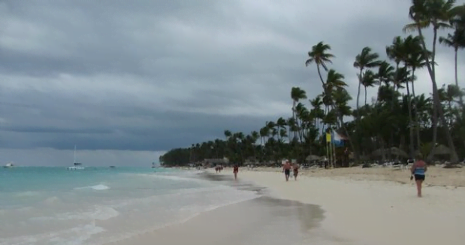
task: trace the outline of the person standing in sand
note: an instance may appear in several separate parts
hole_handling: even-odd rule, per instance
[[[298,163],[294,163],[292,167],[293,167],[293,172],[295,180],[297,180],[298,171],[300,167]]]
[[[287,182],[289,180],[290,172],[291,167],[292,167],[289,161],[287,160],[283,166],[284,174],[285,172],[285,178]]]
[[[233,168],[233,171],[235,180],[237,180],[237,176],[239,167],[238,164],[235,164]]]
[[[411,181],[414,177],[415,179],[417,190],[417,195],[418,197],[422,197],[422,184],[425,179],[425,174],[427,170],[427,165],[423,160],[422,154],[421,153],[416,156],[416,161],[413,165],[411,169]]]

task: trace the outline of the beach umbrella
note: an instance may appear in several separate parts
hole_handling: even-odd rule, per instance
[[[408,158],[409,156],[406,152],[396,147],[392,147],[389,149],[391,154],[398,156],[405,157],[403,158]]]
[[[314,161],[322,159],[321,158],[321,157],[314,155],[310,155],[306,157],[306,161]]]
[[[372,155],[375,156],[380,156],[384,153],[385,155],[390,154],[397,156],[404,157],[404,158],[408,158],[408,154],[404,151],[396,147],[390,147],[392,148],[384,149],[378,149],[372,152]]]
[[[437,146],[433,149],[433,154],[436,155],[447,155],[451,154],[451,150],[447,147],[441,144]]]
[[[378,149],[372,152],[373,157],[374,156],[381,156],[383,153],[386,154],[389,152],[385,149]]]

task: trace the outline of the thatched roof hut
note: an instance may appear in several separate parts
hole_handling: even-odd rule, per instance
[[[447,155],[451,154],[451,150],[447,147],[444,145],[441,144],[439,145],[435,147],[434,147],[433,151],[433,155]]]
[[[408,158],[409,156],[406,152],[396,147],[390,147],[392,148],[384,149],[379,149],[372,152],[372,155],[375,156],[380,156],[384,154],[386,155],[391,154],[397,156],[403,157],[404,158]]]
[[[316,161],[321,159],[322,157],[314,155],[311,155],[307,156],[305,160],[308,161]]]

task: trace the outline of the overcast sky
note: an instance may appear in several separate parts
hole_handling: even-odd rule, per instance
[[[355,99],[357,90],[356,70],[353,66],[354,57],[366,46],[370,46],[384,58],[386,45],[390,44],[395,36],[402,35],[402,27],[407,24],[410,1],[404,0],[231,0],[227,1],[199,0],[109,0],[50,1],[0,0],[0,164],[11,161],[21,165],[72,165],[72,150],[76,144],[79,150],[78,159],[88,165],[150,165],[164,151],[223,136],[224,129],[250,131],[259,129],[267,121],[291,115],[290,87],[298,86],[306,90],[310,98],[322,92],[315,66],[305,67],[304,63],[311,47],[320,41],[330,44],[335,58],[332,67],[345,75],[349,91]],[[439,83],[454,83],[453,51],[440,45],[437,58]],[[430,93],[431,84],[425,70],[419,72],[416,91]],[[465,63],[461,52],[459,72]],[[369,91],[370,98],[376,94],[376,88]]]

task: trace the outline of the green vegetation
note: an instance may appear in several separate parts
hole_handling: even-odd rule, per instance
[[[462,98],[465,91],[459,88],[457,61],[458,54],[465,46],[465,5],[456,6],[454,0],[413,0],[409,12],[412,23],[406,25],[404,31],[412,34],[405,37],[398,36],[386,47],[387,61],[380,60],[379,55],[369,47],[364,47],[356,57],[353,65],[357,72],[359,84],[356,99],[356,108],[352,109],[347,103],[353,98],[347,91],[344,76],[329,67],[335,57],[331,52],[331,46],[321,42],[312,47],[305,65],[309,67],[316,67],[322,86],[322,93],[309,101],[312,108],[307,108],[302,102],[307,99],[306,92],[300,88],[292,87],[290,95],[292,102],[292,117],[286,119],[281,117],[274,121],[266,122],[262,128],[247,135],[241,132],[224,131],[225,139],[194,144],[188,148],[171,150],[159,158],[160,162],[163,166],[181,165],[209,158],[221,158],[226,157],[232,162],[243,163],[247,160],[262,162],[276,162],[284,158],[303,160],[309,155],[325,155],[326,149],[324,130],[331,128],[348,138],[348,146],[353,153],[355,161],[368,156],[375,150],[397,147],[406,151],[411,159],[418,150],[432,160],[434,147],[439,144],[447,145],[450,151],[450,162],[456,163],[465,156],[465,106]],[[439,86],[436,80],[436,50],[438,42],[455,50],[455,83]],[[415,94],[416,74],[419,69],[427,69],[433,90],[431,95]],[[367,101],[367,87],[378,87],[377,97],[375,101]],[[426,30],[433,30],[433,40],[426,40],[423,34]],[[438,29],[445,29],[450,33],[445,37],[438,37]],[[363,91],[365,100],[360,103],[360,95]],[[427,49],[427,42],[431,42],[432,50]],[[387,159],[386,153],[382,153],[382,159]],[[338,148],[338,155],[344,149]],[[354,119],[346,122],[347,117]]]

